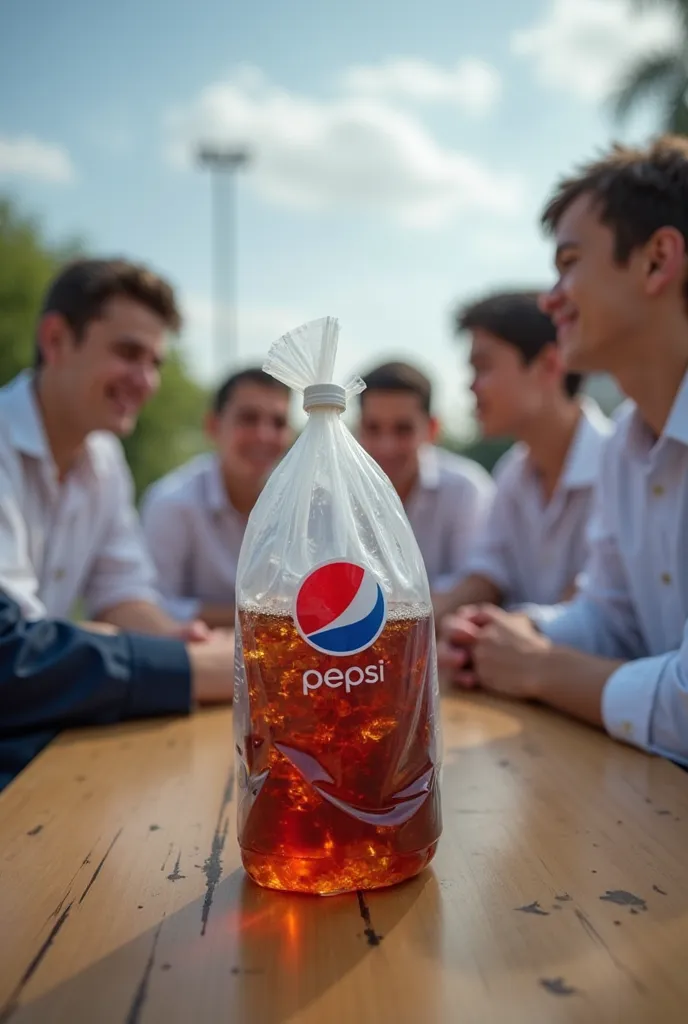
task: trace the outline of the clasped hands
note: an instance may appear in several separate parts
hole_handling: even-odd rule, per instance
[[[551,642],[536,630],[531,620],[522,613],[505,611],[492,605],[463,606],[457,613],[445,616],[441,621],[438,636],[438,663],[441,681],[446,685],[467,689],[479,687],[506,696],[523,699],[540,699],[546,677],[546,657],[551,648]]]

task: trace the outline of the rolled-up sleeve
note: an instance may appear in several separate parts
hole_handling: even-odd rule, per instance
[[[189,554],[189,534],[187,521],[184,512],[169,496],[154,485],[144,496],[141,506],[141,517],[146,543],[156,572],[156,585],[159,592],[161,605],[174,619],[183,622],[196,618],[201,609],[201,600],[185,594],[186,570]]]
[[[610,734],[649,752],[663,756],[688,766],[688,625],[684,631],[681,649],[658,656],[639,659],[621,666],[609,679],[603,693],[602,710],[605,727]]]
[[[122,456],[109,478],[110,513],[105,534],[84,586],[84,598],[89,616],[94,617],[122,603],[132,601],[146,601],[155,604],[161,604],[155,584],[155,571],[147,550],[139,518],[133,503],[133,481]]]

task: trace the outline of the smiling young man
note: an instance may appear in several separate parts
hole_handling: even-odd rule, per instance
[[[388,476],[403,504],[423,557],[433,595],[441,595],[454,586],[463,573],[474,543],[491,503],[494,487],[489,474],[475,462],[435,446],[440,424],[432,412],[432,390],[430,381],[420,370],[406,363],[393,362],[381,365],[363,376],[367,387],[360,397],[360,417],[358,436],[362,446]]]
[[[249,368],[233,375],[217,390],[205,427],[215,446],[215,453],[200,456],[155,483],[143,498],[142,517],[147,543],[158,573],[158,586],[168,612],[181,622],[198,618],[210,627],[232,627],[234,623],[234,592],[238,558],[248,517],[265,483],[266,478],[287,449],[292,437],[289,422],[290,393],[287,387],[258,368]]]
[[[557,283],[541,303],[555,321],[566,366],[573,371],[608,371],[632,402],[604,451],[598,491],[599,521],[583,588],[572,604],[545,609],[535,616],[540,633],[528,618],[487,607],[477,612],[459,639],[471,647],[475,673],[462,669],[458,652],[454,671],[466,686],[477,681],[487,689],[516,697],[536,699],[591,723],[603,725],[612,736],[688,764],[688,519],[685,513],[688,500],[688,138],[663,137],[644,150],[619,147],[561,183],[544,211],[543,222],[556,238]]]
[[[527,290],[492,294],[458,311],[457,328],[470,336],[476,414],[484,438],[510,437],[517,441],[495,467],[496,491],[490,514],[466,565],[466,577],[435,607],[438,616],[463,606],[484,602],[510,606],[531,602],[547,605],[571,596],[587,559],[589,526],[595,481],[605,440],[613,428],[596,404],[579,396],[582,376],[565,372],[552,320],[538,308],[538,294]],[[439,659],[446,653],[442,645]]]
[[[158,389],[167,333],[179,329],[180,317],[171,286],[149,269],[123,260],[81,259],[67,266],[55,279],[47,292],[37,326],[35,370],[22,373],[0,391],[0,587],[16,601],[29,620],[70,616],[76,601],[82,601],[89,617],[122,629],[199,640],[206,632],[198,623],[182,628],[158,606],[153,574],[132,500],[132,481],[118,438],[132,433],[141,407]]]

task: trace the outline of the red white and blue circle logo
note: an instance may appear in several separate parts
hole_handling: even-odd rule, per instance
[[[301,582],[295,598],[294,620],[299,633],[308,644],[321,653],[338,656],[352,655],[364,651],[374,643],[381,633],[386,621],[386,602],[382,588],[370,571],[355,563],[342,560],[335,560],[316,567]]]

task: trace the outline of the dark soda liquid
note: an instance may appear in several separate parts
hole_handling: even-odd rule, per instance
[[[237,749],[239,753],[239,839],[245,870],[259,884],[269,888],[324,894],[394,885],[419,873],[433,857],[441,830],[437,736],[437,703],[433,619],[390,617],[377,641],[362,653],[337,658],[317,652],[301,638],[290,616],[239,611],[246,684],[239,679],[235,706]]]

